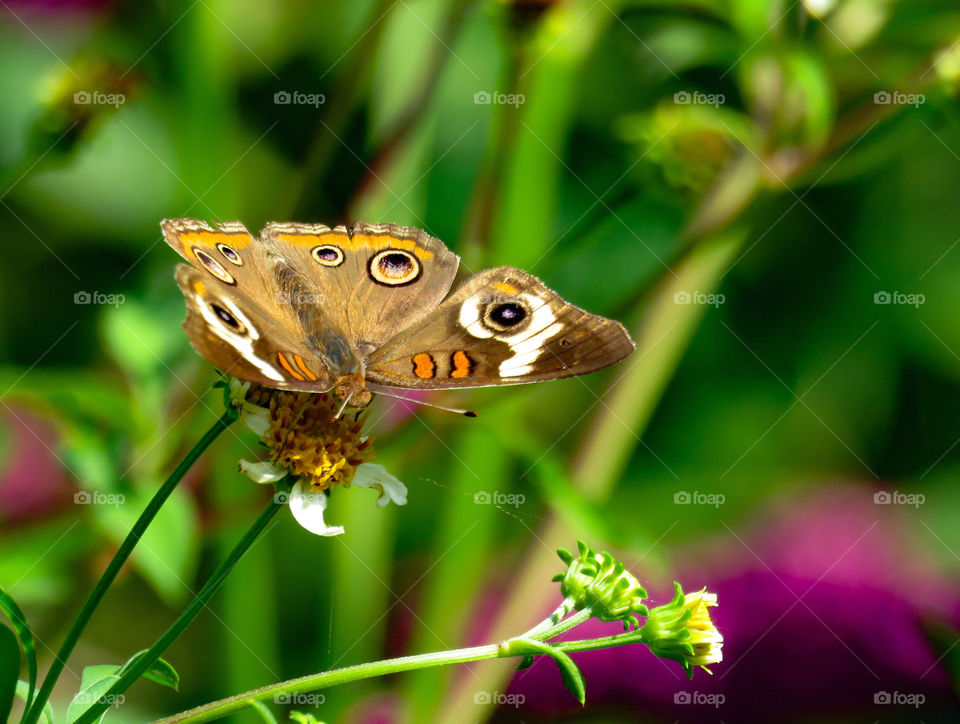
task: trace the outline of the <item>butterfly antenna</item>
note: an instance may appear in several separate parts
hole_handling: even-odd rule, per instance
[[[445,406],[405,396],[388,391],[384,388],[379,386],[368,385],[373,392],[388,397],[412,403],[418,405],[429,407],[473,418],[478,417],[478,412],[462,408],[457,408]]]

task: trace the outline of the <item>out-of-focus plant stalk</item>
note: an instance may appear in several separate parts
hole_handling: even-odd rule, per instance
[[[340,77],[330,103],[315,132],[303,164],[296,170],[288,192],[283,198],[288,199],[289,208],[277,214],[277,218],[299,218],[312,203],[311,191],[316,188],[320,180],[326,178],[348,121],[365,87],[376,56],[374,52],[365,52],[359,47],[349,54],[346,70]],[[387,26],[387,16],[397,4],[395,0],[378,0],[371,8],[364,43],[368,47],[377,47],[381,37]]]
[[[499,180],[503,177],[508,161],[513,153],[523,117],[521,109],[507,104],[493,104],[493,132],[485,155],[482,160],[463,228],[460,246],[466,268],[481,268],[486,263],[500,195]],[[529,44],[520,36],[507,43],[509,55],[501,84],[508,96],[521,94],[521,69],[529,54]]]
[[[435,92],[445,69],[453,55],[450,49],[454,45],[466,18],[469,9],[477,0],[455,0],[449,3],[447,13],[437,34],[430,59],[423,73],[423,80],[419,89],[409,100],[404,108],[398,112],[390,127],[386,130],[368,170],[360,184],[356,196],[362,194],[365,187],[371,183],[380,174],[379,170],[390,163],[404,144],[421,119]]]
[[[122,543],[82,608],[55,657],[31,706],[23,720],[24,724],[34,724],[40,716],[57,680],[86,626],[111,585],[148,527],[181,480],[200,456],[221,433],[237,419],[237,410],[231,406],[224,413],[184,457],[150,501]]]
[[[131,687],[161,656],[207,605],[220,586],[239,561],[264,532],[267,526],[283,505],[272,498],[267,506],[224,560],[213,573],[192,601],[170,627],[120,678],[95,704],[88,709],[76,720],[75,724],[90,724],[98,720],[102,714],[118,696]],[[289,491],[289,478],[279,484]]]

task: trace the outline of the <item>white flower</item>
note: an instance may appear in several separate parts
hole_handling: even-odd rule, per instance
[[[253,462],[241,459],[239,462],[239,468],[240,472],[247,476],[255,482],[261,484],[271,484],[280,480],[288,473],[283,469],[269,461]]]
[[[314,492],[310,487],[302,481],[298,481],[291,490],[289,497],[289,507],[294,517],[301,526],[313,534],[324,536],[335,536],[343,534],[346,530],[341,526],[328,526],[324,520],[324,515],[328,502],[328,495],[324,492]]]
[[[299,479],[290,492],[285,498],[295,519],[305,529],[317,535],[332,536],[343,534],[346,530],[341,526],[329,526],[323,518],[329,501],[329,493],[316,491],[307,483]],[[353,483],[360,487],[380,490],[377,501],[378,507],[384,507],[391,501],[398,505],[405,505],[407,501],[407,488],[401,481],[387,471],[384,466],[373,463],[364,463],[358,467]],[[242,459],[239,464],[240,471],[258,484],[271,484],[287,476],[287,471],[271,462],[251,462]],[[278,498],[278,502],[284,502],[284,498]]]
[[[391,501],[398,505],[405,505],[407,501],[407,489],[402,482],[386,470],[384,466],[374,463],[364,463],[358,467],[356,474],[352,482],[356,485],[366,488],[375,488],[379,490],[380,494],[377,501],[378,506],[384,507]]]
[[[327,525],[323,519],[333,487],[347,487],[351,484],[379,491],[377,505],[383,507],[391,501],[400,506],[407,503],[407,490],[403,483],[385,469],[382,465],[366,462],[372,455],[372,441],[361,435],[363,421],[356,418],[347,419],[337,414],[340,404],[327,395],[287,392],[258,387],[251,389],[251,384],[231,378],[229,383],[230,403],[240,411],[239,420],[255,431],[270,451],[269,459],[256,462],[239,460],[239,471],[261,484],[273,484],[289,475],[296,481],[289,495],[278,496],[277,502],[288,502],[294,518],[307,530],[317,535],[334,536],[344,533],[344,527]]]
[[[247,401],[246,396],[251,386],[251,382],[245,382],[230,376],[229,383],[229,393],[233,406],[240,410],[239,421],[244,424],[261,438],[265,435],[269,428],[269,410],[265,408]]]

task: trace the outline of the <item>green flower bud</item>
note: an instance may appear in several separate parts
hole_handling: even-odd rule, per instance
[[[558,555],[568,567],[567,571],[556,575],[552,580],[561,582],[561,592],[565,598],[573,602],[574,610],[589,608],[594,617],[602,621],[622,621],[626,631],[631,625],[640,626],[636,615],[647,616],[647,607],[641,602],[648,595],[636,578],[624,569],[624,565],[607,552],[596,553],[582,541],[578,541],[579,556],[575,556],[565,549],[558,549]]]
[[[708,608],[717,605],[717,594],[707,593],[705,588],[691,594],[684,594],[679,583],[675,583],[676,595],[670,603],[656,607],[650,611],[646,622],[639,632],[641,641],[649,646],[652,652],[658,657],[676,661],[682,665],[689,678],[693,676],[693,667],[699,666],[709,673],[707,665],[722,661],[722,636],[711,621]]]

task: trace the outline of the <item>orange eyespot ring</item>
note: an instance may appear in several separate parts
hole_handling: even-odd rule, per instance
[[[207,253],[197,247],[192,247],[191,250],[195,258],[214,276],[225,283],[235,285],[236,281],[232,275],[226,270],[222,264]]]
[[[223,243],[217,243],[216,247],[220,252],[228,261],[237,266],[242,266],[244,262],[238,253],[231,247]]]
[[[336,267],[342,264],[345,258],[344,253],[340,248],[334,245],[321,245],[311,249],[311,254],[315,261],[323,266],[332,267]]]
[[[390,248],[377,253],[369,261],[369,275],[377,283],[388,286],[401,286],[413,283],[419,278],[422,272],[422,265],[415,255],[404,250]]]

